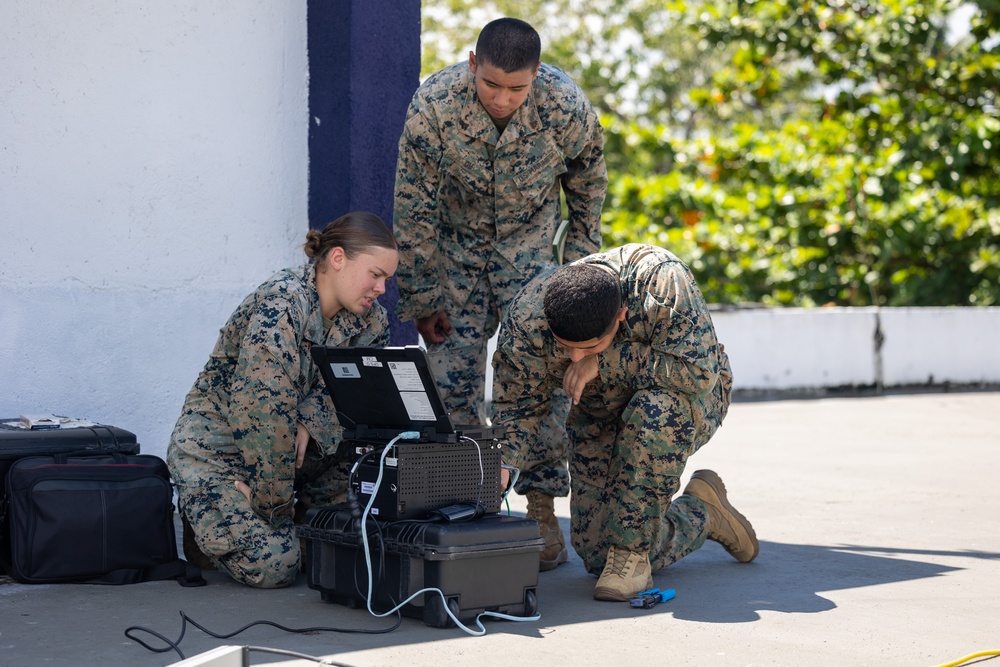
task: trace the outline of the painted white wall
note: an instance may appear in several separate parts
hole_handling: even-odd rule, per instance
[[[0,418],[27,412],[50,412],[117,425],[137,433],[144,452],[162,455],[185,395],[208,356],[220,327],[242,298],[277,269],[306,261],[300,249],[307,229],[308,144],[306,2],[183,0],[160,4],[117,1],[6,0],[0,4],[0,318]]]
[[[873,333],[875,329],[875,308],[763,309],[725,310],[712,313],[719,339],[725,347],[733,368],[734,388],[762,388],[782,390],[804,387],[859,384],[859,378],[874,378],[875,368]]]
[[[885,338],[883,346],[883,370],[886,385],[955,383],[960,384],[1000,384],[1000,308],[898,308],[881,310],[881,320]]]

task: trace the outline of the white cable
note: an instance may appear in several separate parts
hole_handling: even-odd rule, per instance
[[[483,488],[485,481],[485,477],[483,460],[481,447],[478,441],[472,438],[462,435],[460,439],[466,440],[472,443],[476,446],[478,453],[478,458],[480,473],[480,489]]]
[[[485,476],[482,450],[478,441],[463,435],[461,439],[470,441],[476,446],[478,454],[478,458],[480,473],[480,482],[478,486],[478,490],[476,500],[476,507],[475,509],[477,516],[480,511],[480,507],[483,507],[485,512],[485,506],[482,501],[482,495],[484,490],[485,480]]]
[[[367,588],[366,601],[367,609],[372,616],[380,618],[394,613],[418,596],[424,593],[438,593],[441,597],[444,610],[458,628],[473,636],[484,636],[486,631],[480,620],[483,616],[487,616],[516,621],[536,621],[540,619],[540,613],[530,617],[519,617],[487,611],[478,614],[474,621],[481,631],[474,631],[463,624],[453,613],[449,607],[444,592],[437,588],[423,588],[415,592],[391,609],[383,613],[375,613],[371,606],[373,579],[373,572],[367,535],[366,522],[371,508],[375,501],[377,492],[380,486],[384,470],[384,462],[393,445],[400,439],[406,439],[415,440],[420,438],[420,433],[410,431],[401,433],[386,445],[381,455],[379,465],[379,471],[368,502],[363,511],[361,522],[361,532],[367,572]],[[480,453],[480,466],[482,474],[482,462]]]

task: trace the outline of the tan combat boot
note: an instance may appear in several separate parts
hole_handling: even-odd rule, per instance
[[[628,601],[636,595],[653,587],[650,564],[647,552],[632,551],[612,545],[609,551],[605,566],[599,578],[593,595],[596,600],[613,601]]]
[[[740,562],[749,562],[755,559],[759,552],[759,544],[753,528],[747,519],[728,502],[725,485],[716,473],[710,470],[699,470],[694,473],[684,492],[703,501],[708,509],[708,538],[722,544],[727,551]]]
[[[538,522],[540,535],[544,540],[544,547],[540,555],[539,571],[548,571],[567,561],[568,555],[563,536],[557,518],[554,513],[554,498],[537,491],[529,491],[526,495],[528,503],[527,507],[526,518],[532,519]]]

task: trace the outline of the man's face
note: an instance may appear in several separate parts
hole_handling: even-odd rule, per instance
[[[537,73],[539,65],[509,73],[484,61],[477,64],[475,54],[470,51],[469,58],[469,66],[475,77],[476,92],[480,102],[493,119],[501,121],[510,119],[525,101],[530,93],[532,83]]]
[[[585,341],[578,342],[565,340],[553,335],[557,343],[566,350],[572,362],[577,362],[587,357],[599,354],[607,349],[611,344],[626,313],[626,309],[622,308],[608,332],[602,336]]]

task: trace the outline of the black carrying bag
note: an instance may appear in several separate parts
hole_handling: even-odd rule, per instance
[[[165,462],[153,455],[91,454],[84,452],[80,455],[62,453],[49,456],[29,456],[15,460],[7,472],[5,506],[0,509],[0,519],[4,513],[8,543],[6,568],[11,577],[25,583],[57,583],[68,582],[123,584],[175,578],[183,586],[205,585],[199,569],[178,557],[173,518],[172,488]]]

